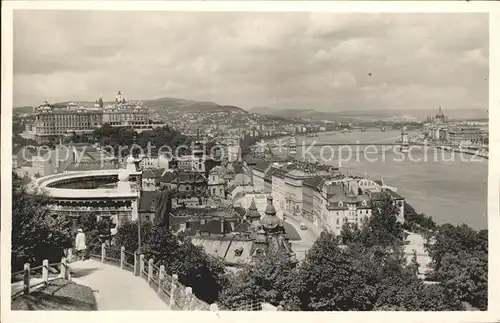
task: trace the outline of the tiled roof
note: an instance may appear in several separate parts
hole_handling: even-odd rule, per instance
[[[392,199],[400,200],[404,200],[404,197],[403,197],[397,193],[391,190],[386,189],[381,192],[374,192],[370,193],[370,197],[372,200],[379,201],[383,200],[388,197]]]
[[[265,172],[269,167],[272,164],[268,162],[263,160],[258,160],[253,168],[254,169],[261,172]]]
[[[201,224],[200,218],[199,219],[186,221],[186,229],[183,233],[187,236],[196,236],[197,231],[212,234],[226,234],[232,232],[232,228],[231,223],[233,221],[224,220],[223,231],[221,231],[221,219],[207,219],[205,223]],[[235,224],[232,225],[236,226]]]
[[[222,176],[226,174],[227,172],[227,171],[224,167],[220,166],[215,166],[217,167],[212,168],[209,172],[210,175],[215,174]]]
[[[74,171],[93,170],[112,169],[116,169],[119,167],[113,163],[105,163],[101,166],[101,162],[80,162],[78,163],[73,163],[67,164],[63,171]]]
[[[223,259],[231,243],[231,237],[215,239],[215,238],[210,239],[209,237],[200,236],[196,236],[190,241],[195,245],[204,247],[205,252],[213,256],[222,258]]]
[[[245,158],[245,163],[246,161],[247,165],[251,166],[255,166],[259,160],[255,158],[251,155],[247,155]]]
[[[163,174],[165,171],[165,169],[163,168],[153,168],[149,170],[152,170],[156,178],[161,178]]]
[[[142,177],[143,179],[145,178],[147,179],[151,178],[155,178],[155,175],[151,169],[144,169],[142,173]]]
[[[216,218],[224,217],[226,220],[231,219],[237,219],[241,218],[232,205],[227,205],[229,206],[219,207],[215,209],[211,208],[183,208],[173,209],[172,212],[173,217],[180,218],[211,218],[218,217]]]
[[[244,216],[246,213],[246,212],[245,208],[241,207],[234,207],[234,209],[240,216]]]
[[[177,173],[177,182],[180,183],[201,183],[205,181],[205,179],[202,174],[195,172],[189,172],[181,171]]]
[[[250,263],[251,259],[251,254],[253,247],[253,241],[244,240],[240,240],[234,239],[229,245],[225,255],[224,260],[227,264],[234,265],[245,265]],[[241,251],[241,254],[237,255],[237,251]]]
[[[174,181],[177,177],[177,172],[175,171],[166,171],[162,176],[160,181],[163,183],[173,183]]]
[[[316,188],[322,180],[322,177],[318,177],[320,176],[316,177],[308,178],[303,181],[303,185],[306,185],[313,188]]]
[[[387,194],[392,198],[398,200],[402,200],[405,198],[403,197],[397,193],[391,190],[387,189],[384,192]]]

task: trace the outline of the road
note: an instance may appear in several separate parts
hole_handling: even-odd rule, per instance
[[[307,250],[311,247],[314,242],[319,236],[321,232],[315,225],[304,219],[300,216],[288,215],[286,218],[286,222],[291,225],[296,229],[302,239],[298,241],[291,241],[292,247],[295,253],[298,260],[303,261],[305,257]],[[307,230],[300,230],[300,224],[302,222],[307,225]]]

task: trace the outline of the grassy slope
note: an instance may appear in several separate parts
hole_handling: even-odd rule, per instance
[[[12,310],[46,310],[69,311],[84,311],[97,310],[97,306],[95,297],[91,288],[60,279],[51,281],[47,287],[43,287],[25,296],[25,295],[16,298],[12,300],[11,307]]]

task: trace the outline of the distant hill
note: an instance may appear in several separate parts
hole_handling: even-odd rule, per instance
[[[162,98],[143,100],[129,100],[132,101],[142,101],[145,106],[150,109],[159,113],[166,112],[186,112],[190,113],[203,112],[220,112],[229,111],[245,113],[246,114],[247,112],[239,107],[227,105],[221,105],[211,102],[206,102],[166,97]],[[91,107],[96,103],[94,101],[71,101],[80,106]],[[28,112],[32,112],[32,107],[21,107],[15,108],[17,112],[25,113],[24,111]],[[51,103],[55,106],[65,106],[69,101],[63,102]],[[105,105],[113,102],[104,102]],[[22,112],[17,109],[24,109]]]
[[[29,113],[33,112],[33,107],[31,106],[24,106],[20,107],[15,107],[15,112],[18,113]]]
[[[236,112],[247,113],[246,111],[240,108],[235,106],[221,105],[211,102],[206,102],[182,99],[174,98],[157,98],[159,99],[143,100],[144,105],[150,109],[159,112],[186,112],[190,113],[201,112],[220,112],[231,111]]]
[[[389,120],[405,119],[410,120],[425,120],[427,116],[432,116],[436,114],[437,110],[423,109],[380,110],[355,110],[332,112],[316,111],[312,109],[299,110],[297,109],[277,109],[265,107],[257,107],[249,110],[249,112],[272,116],[279,116],[292,118],[307,119],[314,121],[324,121],[322,120],[339,121],[372,120],[374,119]],[[460,119],[488,119],[488,114],[487,110],[470,109],[442,110],[449,118]]]

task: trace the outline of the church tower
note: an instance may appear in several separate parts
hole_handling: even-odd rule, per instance
[[[192,154],[192,169],[197,172],[201,173],[205,173],[205,155],[202,142],[199,139],[199,129],[197,132],[197,136],[196,140],[193,145]]]

